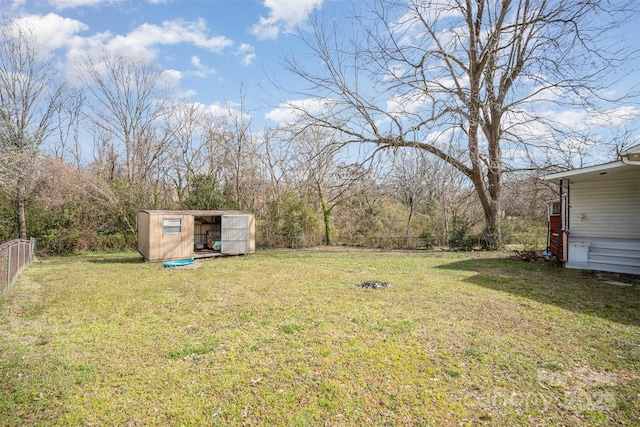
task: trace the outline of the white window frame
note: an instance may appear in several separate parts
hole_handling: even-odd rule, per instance
[[[182,218],[163,218],[162,227],[162,235],[177,235],[182,234]]]

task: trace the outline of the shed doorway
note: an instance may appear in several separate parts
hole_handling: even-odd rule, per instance
[[[215,256],[222,254],[245,254],[249,252],[250,217],[245,215],[222,214],[224,215],[210,215],[194,216],[194,257],[199,258]]]

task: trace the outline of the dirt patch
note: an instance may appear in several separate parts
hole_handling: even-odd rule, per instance
[[[538,382],[540,386],[558,391],[562,396],[557,403],[566,410],[573,412],[595,411],[606,412],[614,410],[616,406],[616,394],[610,389],[618,384],[618,378],[617,374],[585,365],[577,365],[565,371],[541,369],[538,372]]]

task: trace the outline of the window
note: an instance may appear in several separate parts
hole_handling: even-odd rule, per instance
[[[167,218],[163,219],[162,234],[182,234],[182,218]]]

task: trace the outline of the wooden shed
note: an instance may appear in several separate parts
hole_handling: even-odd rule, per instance
[[[231,255],[247,254],[255,252],[255,218],[254,213],[243,211],[199,210],[143,210],[138,213],[138,250],[146,261],[163,261]]]

